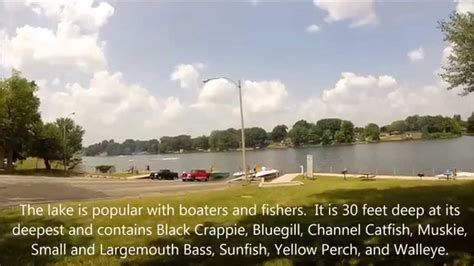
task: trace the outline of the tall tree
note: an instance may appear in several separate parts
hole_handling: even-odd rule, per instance
[[[323,131],[321,139],[321,144],[326,145],[331,143],[333,139],[333,134],[332,134],[330,129],[327,129]]]
[[[449,85],[448,89],[458,88],[458,87],[463,89],[463,95],[466,95],[474,91],[474,14],[470,12],[464,14],[452,13],[447,21],[440,21],[440,29],[445,35],[444,40],[450,42],[452,51],[447,59],[447,64],[443,68],[444,71],[440,75]]]
[[[209,137],[205,136],[198,136],[200,137],[193,138],[192,141],[192,148],[195,150],[208,150],[209,148]]]
[[[288,133],[288,127],[285,125],[278,125],[274,127],[271,133],[271,137],[274,142],[280,142],[284,140],[287,137]]]
[[[341,126],[340,131],[342,132],[343,138],[343,142],[348,143],[352,143],[354,140],[354,126],[352,122],[345,120],[341,122]]]
[[[85,131],[83,130],[81,126],[75,124],[74,120],[70,118],[60,118],[55,121],[55,126],[62,130],[62,142],[63,152],[65,159],[66,166],[69,166],[75,154],[82,149],[82,142]]]
[[[0,144],[5,152],[7,157],[7,171],[11,172],[13,168],[14,155],[24,152],[27,147],[31,142],[33,138],[33,131],[34,127],[40,120],[40,115],[38,111],[40,102],[38,97],[34,96],[37,87],[34,81],[29,81],[23,77],[18,71],[13,71],[11,78],[0,81],[0,100]]]
[[[45,166],[47,170],[51,170],[51,161],[59,161],[63,160],[63,145],[62,130],[54,123],[48,123],[43,125],[42,123],[38,123],[34,131],[35,136],[31,146],[29,154],[35,157],[42,158],[44,161]]]
[[[467,133],[472,134],[474,134],[474,111],[469,118],[467,120]]]
[[[307,144],[309,141],[310,135],[310,131],[311,123],[309,123],[305,120],[298,120],[293,126],[289,133],[289,136],[293,144],[293,145],[297,146]]]
[[[380,140],[380,130],[378,125],[374,123],[369,123],[364,129],[361,135],[361,140],[366,141],[375,141]]]
[[[261,148],[265,147],[266,145],[267,134],[265,130],[262,128],[257,127],[253,127],[251,128],[247,128],[244,130],[245,134],[245,137],[246,147]],[[241,132],[239,129],[239,134],[240,136]]]

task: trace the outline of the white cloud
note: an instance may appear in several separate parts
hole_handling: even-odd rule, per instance
[[[375,0],[346,1],[348,0],[313,0],[314,5],[328,12],[328,16],[324,20],[329,23],[333,22],[344,21],[346,20],[351,21],[351,27],[357,27],[369,25],[375,23],[377,18],[375,8]]]
[[[66,72],[71,69],[78,69],[84,72],[91,73],[104,68],[106,64],[104,52],[105,42],[99,41],[98,34],[99,29],[105,24],[114,11],[113,7],[104,2],[94,6],[94,0],[84,0],[78,1],[68,0],[46,1],[32,1],[26,0],[25,5],[38,15],[52,18],[55,23],[55,29],[26,25],[17,28],[14,35],[10,36],[4,32],[0,34],[0,64],[6,68],[16,68],[28,74],[40,72],[41,76],[45,73],[60,72]]]
[[[182,88],[187,88],[194,87],[198,86],[199,82],[200,75],[199,70],[203,68],[205,66],[201,63],[196,63],[198,64],[181,64],[176,66],[173,72],[169,78],[173,81],[179,81],[181,89]]]
[[[88,72],[100,69],[104,67],[106,63],[105,57],[103,51],[104,44],[98,42],[97,35],[86,35],[80,34],[78,26],[65,22],[61,22],[58,26],[56,33],[46,28],[34,27],[27,25],[16,29],[16,34],[12,37],[5,34],[0,35],[0,46],[1,64],[7,68],[15,68],[23,71],[36,70],[48,70],[44,67],[49,67],[55,69],[67,67],[77,68],[83,71]]]
[[[311,34],[318,33],[320,31],[320,27],[318,25],[314,24],[311,24],[313,25],[308,25],[310,26],[306,27],[306,32]]]
[[[87,88],[77,83],[67,84],[65,91],[59,91],[48,90],[44,85],[40,86],[39,95],[41,102],[41,112],[46,121],[52,120],[59,116],[72,112],[76,113],[75,120],[86,129],[86,143],[113,137],[122,139],[129,138],[150,138],[165,134],[176,133],[176,119],[181,118],[186,109],[177,97],[159,98],[151,94],[147,88],[125,82],[121,73],[110,73],[105,70],[95,73]],[[148,130],[143,130],[144,126]]]
[[[474,1],[472,0],[459,0],[457,5],[456,8],[456,12],[461,13],[474,12]]]
[[[286,109],[288,93],[285,86],[282,82],[278,80],[270,81],[253,81],[247,80],[243,82],[243,95],[244,103],[246,106],[246,110],[247,110],[253,113],[269,113],[281,111]]]
[[[43,15],[55,19],[59,22],[66,22],[77,25],[83,29],[95,32],[106,23],[109,18],[113,15],[114,9],[109,3],[102,2],[94,7],[94,0],[85,0],[75,1],[67,0],[45,1],[26,0],[26,5],[30,7],[33,11],[39,15]]]
[[[415,62],[423,59],[425,55],[424,56],[424,51],[423,47],[420,46],[418,49],[412,50],[407,53],[407,55],[411,62]]]
[[[254,81],[246,80],[242,82],[242,91],[243,103],[247,112],[254,113],[267,113],[280,111],[286,109],[286,101],[288,97],[288,93],[285,86],[282,82],[277,80],[271,81]],[[217,79],[206,83],[202,88],[199,94],[197,103],[193,106],[223,105],[232,106],[236,109],[238,109],[239,99],[238,91],[236,85],[225,79]]]
[[[206,83],[204,85],[199,93],[197,105],[221,104],[228,105],[232,104],[235,100],[237,95],[237,90],[234,84],[224,79],[216,79],[218,80],[213,80]]]
[[[59,78],[57,78],[53,79],[53,81],[51,83],[51,84],[56,86],[60,84],[60,82],[61,82]]]
[[[338,117],[351,120],[357,125],[364,125],[370,122],[375,122],[382,125],[398,119],[402,119],[409,115],[419,114],[424,115],[444,115],[451,116],[455,114],[469,115],[474,104],[474,97],[459,97],[455,91],[448,91],[441,87],[433,85],[413,87],[400,85],[395,78],[387,75],[379,76],[364,76],[349,72],[344,72],[333,88],[324,90],[320,96],[314,97],[303,103],[298,109],[298,117],[315,121],[322,118],[331,117]]]

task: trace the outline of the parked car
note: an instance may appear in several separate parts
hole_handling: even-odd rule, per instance
[[[210,176],[210,173],[205,170],[201,169],[194,169],[190,171],[192,172],[184,172],[181,177],[183,182],[188,181],[208,181]]]
[[[164,179],[168,180],[172,180],[179,177],[177,172],[173,172],[169,169],[161,169],[157,172],[154,172],[150,173],[150,178],[152,179],[156,179],[160,180]]]

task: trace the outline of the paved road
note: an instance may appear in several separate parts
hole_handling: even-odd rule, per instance
[[[136,197],[157,194],[172,194],[196,191],[224,189],[230,185],[225,182],[192,182],[186,183],[179,181],[161,181],[145,179],[141,180],[125,180],[103,179],[83,177],[64,178],[29,176],[18,176],[0,175],[0,207],[14,206],[20,203],[39,203],[61,201],[86,200],[92,199],[105,198]]]

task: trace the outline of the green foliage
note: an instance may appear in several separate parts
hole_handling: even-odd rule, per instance
[[[341,122],[341,127],[339,131],[340,131],[342,135],[342,142],[344,143],[352,143],[354,140],[354,126],[352,122],[345,120]],[[341,141],[337,141],[340,142],[341,142]]]
[[[278,125],[274,127],[271,133],[271,137],[274,142],[280,142],[284,140],[287,137],[288,133],[288,127],[285,125]]]
[[[179,151],[183,150],[184,151],[188,151],[192,150],[192,143],[191,136],[187,135],[178,135],[180,136],[170,137],[167,136],[160,138],[160,151],[165,153],[170,152]]]
[[[226,130],[220,131],[222,130],[217,130],[212,132],[209,138],[209,141],[211,149],[219,151],[223,151],[231,149],[235,149],[239,147],[238,133],[236,129],[231,128]]]
[[[380,140],[379,134],[380,136],[380,130],[378,125],[374,123],[369,123],[364,129],[361,134],[361,138],[360,139],[364,141],[376,141]]]
[[[319,143],[319,136],[317,130],[318,132],[316,125],[309,123],[305,120],[300,120],[295,123],[289,133],[289,136],[293,144],[293,145],[298,146],[308,144],[315,144]]]
[[[74,155],[82,149],[82,142],[85,131],[83,130],[81,126],[75,124],[74,120],[67,118],[60,118],[55,121],[56,127],[63,131],[62,133],[63,141],[65,137],[65,141],[63,143],[63,147],[65,151],[66,161],[66,165],[69,165],[70,160],[74,157]]]
[[[63,160],[64,157],[63,152],[63,143],[62,132],[60,128],[56,124],[50,123],[44,124],[38,123],[34,131],[35,135],[34,140],[30,148],[30,155],[43,159],[45,166],[47,170],[51,170],[51,166],[50,161],[55,160]]]
[[[192,149],[195,150],[208,150],[210,146],[209,145],[209,137],[205,136],[201,136],[192,139]]]
[[[70,163],[77,164],[77,158],[73,159],[75,154],[82,149],[82,139],[84,134],[84,130],[80,126],[76,125],[72,119],[59,118],[53,123],[41,124],[43,123],[37,123],[34,130],[34,139],[30,148],[29,155],[43,159],[47,170],[51,170],[50,161],[61,161],[66,160],[66,165],[70,166]]]
[[[467,120],[467,129],[466,127],[467,133],[472,134],[474,134],[474,111],[469,118]]]
[[[379,128],[377,124],[370,123],[364,128],[356,128],[351,121],[334,118],[318,120],[316,124],[303,120],[298,120],[288,133],[286,125],[279,125],[274,128],[271,133],[267,133],[263,128],[254,127],[245,129],[246,147],[253,148],[265,148],[269,140],[277,141],[289,138],[294,146],[341,143],[353,143],[357,134],[360,140],[375,141],[379,140],[380,132],[395,132],[403,133],[409,131],[423,131],[425,138],[448,137],[460,135],[467,122],[461,120],[460,115],[452,118],[439,116],[422,116],[414,115],[402,120],[395,121],[389,125]],[[170,137],[162,137],[159,141],[155,139],[146,141],[132,140],[127,140],[121,144],[106,140],[90,146],[86,149],[86,155],[91,156],[102,154],[113,155],[127,155],[141,153],[162,153],[177,152],[181,150],[188,151],[208,150],[223,151],[232,150],[240,148],[241,136],[241,131],[233,128],[212,131],[209,137],[201,136],[195,138],[185,135]]]
[[[331,137],[334,136],[335,132],[341,129],[342,120],[341,119],[333,118],[329,118],[327,119],[322,119],[318,121],[317,122],[316,124],[321,130],[323,133],[325,130],[329,130],[331,133]]]
[[[440,22],[440,28],[445,36],[444,40],[450,42],[452,51],[447,60],[447,65],[443,66],[444,72],[440,74],[445,81],[450,84],[448,89],[458,88],[462,88],[464,96],[474,91],[474,14],[470,12],[463,14],[453,12],[447,21]]]
[[[345,141],[345,136],[343,132],[344,131],[338,130],[334,135],[334,141],[337,143],[344,143]],[[325,144],[329,144],[330,136],[330,132],[331,131],[327,130],[325,132],[327,131],[327,136],[324,137],[324,142]]]
[[[387,127],[387,128],[389,132],[398,132],[402,133],[407,131],[409,130],[409,126],[407,124],[404,120],[398,120],[393,122]]]
[[[0,145],[7,155],[7,170],[12,172],[13,168],[14,155],[24,153],[33,140],[33,131],[35,126],[40,120],[40,115],[38,110],[40,103],[39,99],[35,94],[37,87],[35,82],[23,78],[19,72],[13,71],[12,77],[0,81]]]
[[[267,133],[264,129],[257,127],[254,127],[250,128],[246,128],[244,132],[245,132],[245,139],[246,147],[259,148],[265,147],[266,145]],[[240,129],[238,133],[240,137],[241,132]]]
[[[326,129],[325,131],[324,129],[321,139],[321,144],[326,145],[331,143],[333,138],[333,135],[330,129]]]

